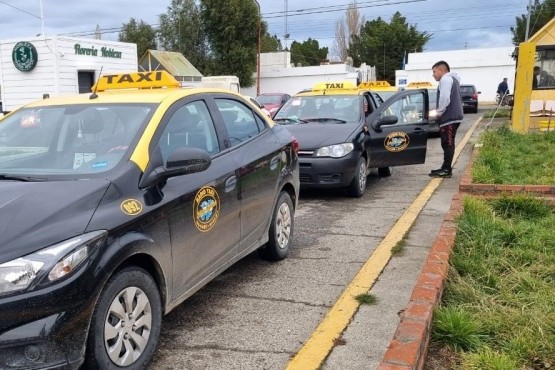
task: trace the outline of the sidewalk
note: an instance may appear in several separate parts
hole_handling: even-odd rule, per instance
[[[447,216],[446,227],[453,215],[449,211],[455,195],[455,205],[461,205],[456,195],[459,191],[459,183],[472,153],[472,147],[484,124],[477,123],[466,146],[462,149],[455,165],[453,177],[449,179],[443,179],[416,219],[405,239],[406,243],[401,253],[394,254],[369,293],[377,297],[378,301],[373,305],[361,305],[358,311],[321,368],[328,370],[361,369],[420,369],[427,349],[427,332],[433,308],[440,296],[443,279],[447,270],[449,251],[455,236],[454,227],[440,229]]]

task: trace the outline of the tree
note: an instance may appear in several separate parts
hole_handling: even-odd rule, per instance
[[[552,19],[555,17],[555,0],[545,0],[541,2],[538,0],[535,1],[530,10],[530,25],[528,38],[533,35]],[[510,28],[513,35],[512,41],[514,45],[517,45],[526,40],[525,34],[526,32],[527,14],[524,14],[516,18],[516,25]]]
[[[153,27],[141,20],[138,22],[132,17],[127,25],[124,23],[118,37],[119,41],[124,42],[137,43],[137,50],[138,58],[142,57],[148,49],[156,49],[156,32]]]
[[[418,32],[415,25],[408,25],[405,18],[397,11],[392,17],[390,24],[379,17],[371,21],[367,21],[361,29],[360,35],[352,37],[351,45],[348,50],[349,54],[353,59],[355,65],[359,65],[363,62],[376,67],[376,73],[379,80],[386,80],[394,84],[395,76],[395,70],[400,68],[404,59],[405,55],[408,51],[422,51],[425,44],[431,39],[431,35],[426,32]]]
[[[159,29],[158,33],[159,37],[160,45],[164,50],[180,52],[203,74],[210,70],[211,63],[210,59],[209,46],[202,25],[199,7],[194,0],[172,0],[165,14],[159,15]]]
[[[235,75],[239,77],[242,86],[252,86],[254,82],[253,74],[256,70],[259,18],[258,8],[253,0],[200,0],[201,16],[208,41],[210,42],[213,61],[212,74]]]
[[[327,47],[320,48],[318,41],[310,38],[302,43],[295,41],[292,42],[290,50],[291,52],[291,60],[295,65],[310,66],[315,66],[320,65],[321,62],[327,59],[328,51]]]
[[[336,24],[334,47],[334,51],[341,61],[345,61],[348,56],[348,49],[350,45],[352,35],[359,35],[361,27],[364,24],[365,20],[359,11],[355,1],[349,4],[346,10],[345,16],[340,19]]]

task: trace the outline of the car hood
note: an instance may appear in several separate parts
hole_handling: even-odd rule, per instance
[[[100,201],[105,193],[110,181],[103,179],[91,180],[31,182],[0,181],[0,263],[8,261],[36,251],[45,247],[83,233]]]
[[[262,106],[267,109],[270,110],[274,108],[278,108],[282,105],[280,104],[263,104]]]
[[[304,150],[321,148],[319,147],[330,145],[348,142],[352,141],[351,135],[358,129],[359,125],[345,124],[334,124],[306,123],[308,124],[289,125],[285,126],[289,132],[295,136],[299,143],[299,149]]]

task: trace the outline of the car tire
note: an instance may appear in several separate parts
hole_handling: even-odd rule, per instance
[[[391,168],[389,167],[379,167],[378,170],[378,175],[381,177],[387,177],[391,176]]]
[[[101,293],[93,313],[89,334],[85,366],[89,369],[116,370],[132,370],[145,369],[152,359],[159,339],[162,317],[162,306],[159,290],[153,279],[145,270],[138,267],[128,267],[118,272],[111,277]],[[125,315],[129,321],[120,320]],[[140,327],[134,326],[139,322]],[[129,348],[133,350],[130,354]]]
[[[367,167],[365,158],[361,157],[358,162],[355,170],[355,174],[351,183],[347,188],[347,190],[350,196],[359,198],[363,196],[366,188],[367,172]]]
[[[259,254],[265,259],[272,261],[277,261],[285,259],[289,252],[292,241],[292,238],[294,226],[294,207],[290,196],[286,191],[282,191],[279,196],[273,214],[269,230],[269,240],[263,247],[259,249]]]

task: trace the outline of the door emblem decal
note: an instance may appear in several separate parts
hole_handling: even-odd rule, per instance
[[[211,187],[202,187],[195,196],[193,207],[193,219],[198,230],[202,232],[208,232],[216,223],[220,213],[220,203],[217,191]]]
[[[122,212],[128,215],[133,216],[138,214],[142,212],[143,207],[141,203],[137,200],[133,199],[128,199],[124,201],[123,201],[120,206]]]
[[[408,147],[410,140],[409,136],[403,132],[393,132],[386,136],[384,141],[384,145],[387,150],[391,152],[400,152],[404,150]]]

